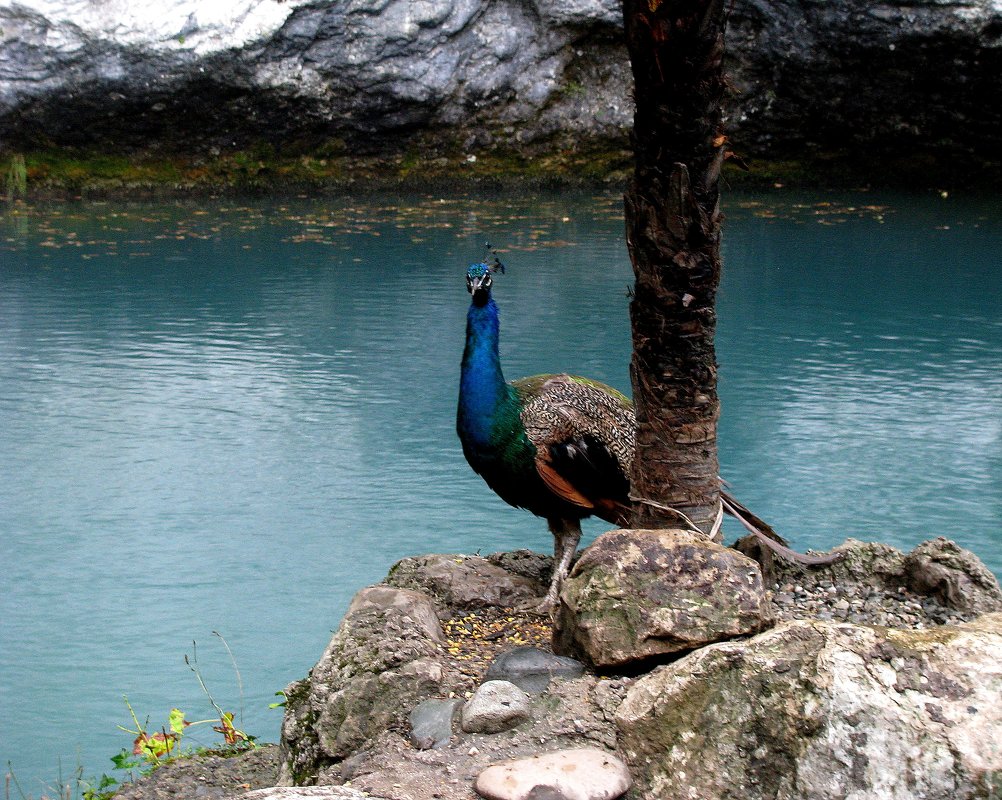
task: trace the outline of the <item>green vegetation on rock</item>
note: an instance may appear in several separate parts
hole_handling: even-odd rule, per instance
[[[459,146],[414,141],[399,153],[360,154],[347,152],[344,141],[332,139],[307,148],[293,148],[281,153],[267,142],[237,150],[199,154],[119,153],[65,149],[51,149],[17,153],[0,151],[0,185],[7,199],[94,196],[170,196],[180,194],[320,192],[365,189],[424,189],[476,185],[499,186],[593,186],[624,185],[632,172],[632,155],[622,141],[601,142],[589,147],[534,149],[495,148],[468,152]],[[919,156],[893,163],[864,164],[840,154],[811,154],[787,159],[727,161],[722,178],[724,188],[852,188],[872,186],[955,189],[946,168]],[[998,164],[986,164],[980,181],[965,181],[964,189],[989,188],[998,184],[1002,170]]]

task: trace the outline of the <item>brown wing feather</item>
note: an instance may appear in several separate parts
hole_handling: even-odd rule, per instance
[[[542,458],[537,458],[535,463],[537,471],[548,488],[559,497],[568,502],[591,511],[595,507],[592,502],[578,491],[548,463]]]

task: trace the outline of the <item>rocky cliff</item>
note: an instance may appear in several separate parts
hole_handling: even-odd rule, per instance
[[[564,133],[571,139],[622,135],[629,120],[629,70],[621,44],[617,4],[598,0],[482,3],[478,0],[346,0],[339,2],[240,0],[211,4],[174,0],[158,3],[65,3],[30,0],[0,5],[0,134],[21,146],[39,143],[141,147],[153,143],[176,148],[241,146],[264,139],[275,144],[394,148],[417,132],[429,132],[444,143],[471,148],[502,141],[540,140]]]
[[[418,145],[466,155],[499,147],[536,153],[557,148],[624,142],[631,122],[630,72],[621,37],[620,6],[615,0],[232,0],[209,4],[186,0],[124,2],[88,0],[0,0],[0,142],[9,149],[72,145],[98,149],[209,152],[264,143],[296,152],[399,152]],[[735,0],[729,22],[732,138],[746,155],[772,157],[849,151],[869,160],[922,155],[950,160],[997,161],[1002,125],[1002,0],[903,0],[877,4],[864,0]]]

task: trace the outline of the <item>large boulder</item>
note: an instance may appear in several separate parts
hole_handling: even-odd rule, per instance
[[[1002,764],[1002,614],[990,614],[966,624],[914,631],[803,621],[787,623],[748,640],[711,645],[648,674],[634,684],[616,713],[619,743],[631,767],[637,798],[668,800],[697,797],[706,800],[739,797],[743,800],[877,798],[889,800],[956,800],[994,796]]]
[[[315,781],[323,768],[344,759],[388,728],[406,729],[408,712],[424,698],[446,694],[454,685],[442,654],[443,635],[434,604],[429,597],[419,592],[380,585],[361,590],[355,596],[337,632],[307,678],[286,688],[286,711],[282,727],[281,776],[283,783],[309,783]]]
[[[615,530],[602,535],[582,553],[570,576],[564,582],[554,630],[555,651],[582,658],[599,667],[621,667],[655,657],[687,651],[714,642],[758,632],[772,624],[771,610],[757,563],[739,553],[686,530]]]

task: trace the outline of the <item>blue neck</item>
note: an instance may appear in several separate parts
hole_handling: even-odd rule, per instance
[[[482,306],[472,302],[467,317],[467,333],[462,362],[458,422],[461,435],[472,443],[489,445],[494,420],[498,411],[508,398],[509,390],[501,369],[498,347],[499,339],[499,323],[498,308],[493,299],[489,298]]]

